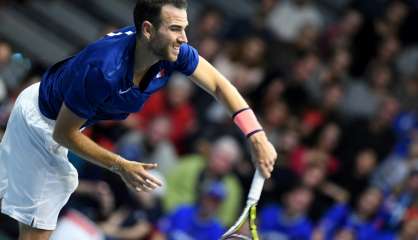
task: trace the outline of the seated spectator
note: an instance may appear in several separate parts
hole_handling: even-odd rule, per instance
[[[393,231],[382,233],[379,237],[380,240],[416,240],[418,235],[418,218],[417,209],[415,209],[415,214],[409,214],[412,216],[406,216],[404,220],[402,225],[399,231],[395,232]]]
[[[393,193],[389,196],[387,198],[384,205],[384,211],[388,214],[388,218],[386,221],[386,227],[392,230],[397,230],[402,222],[407,211],[410,207],[414,206],[418,206],[418,169],[413,170],[403,184]]]
[[[218,215],[224,225],[230,225],[234,222],[241,208],[242,192],[242,188],[238,179],[231,171],[240,158],[240,151],[238,143],[231,137],[225,136],[216,140],[211,147],[208,159],[200,155],[194,155],[183,157],[176,166],[172,169],[167,177],[167,193],[164,197],[164,206],[167,211],[171,211],[181,204],[189,204],[195,202],[198,198],[201,186],[205,181],[214,180],[220,181],[224,184],[228,194],[220,206],[220,210]]]
[[[312,206],[309,211],[309,215],[312,220],[316,222],[321,218],[323,213],[332,206],[337,203],[343,203],[347,202],[348,196],[346,190],[331,182],[326,179],[327,175],[326,173],[326,169],[324,164],[313,163],[307,166],[301,177],[301,180],[304,186],[311,188],[314,194],[313,197],[313,201],[311,205]]]
[[[140,112],[132,114],[125,120],[124,124],[130,127],[140,129],[147,129],[155,117],[163,115],[168,117],[171,126],[169,134],[171,142],[176,146],[176,149],[179,154],[183,153],[187,150],[184,144],[188,137],[196,131],[196,122],[195,111],[192,106],[190,99],[193,90],[191,81],[183,76],[181,75],[173,75],[168,83],[167,88],[161,90],[153,95],[144,106]],[[165,74],[162,70],[159,74]]]
[[[284,196],[283,202],[282,206],[276,204],[264,207],[260,212],[259,225],[259,230],[264,240],[289,239],[309,240],[312,230],[312,225],[311,220],[307,217],[307,213],[313,198],[312,190],[302,185],[297,185]]]
[[[298,33],[304,25],[309,24],[316,28],[321,28],[323,23],[323,17],[318,10],[315,5],[314,1],[304,0],[299,0],[295,1],[279,1],[275,6],[268,16],[266,20],[266,25],[277,37],[279,39],[286,42],[292,42],[296,37]],[[286,22],[286,24],[282,23]]]
[[[130,203],[122,206],[111,214],[108,219],[99,225],[102,230],[106,235],[108,240],[117,239],[147,239],[160,234],[157,232],[157,225],[162,216],[162,205],[161,198],[165,192],[165,188],[160,188],[150,193],[142,192],[130,191]],[[164,177],[156,171],[152,171],[152,174],[163,181]]]
[[[226,186],[221,182],[209,181],[201,184],[201,192],[197,200],[196,204],[190,204],[182,205],[175,209],[166,219],[162,221],[161,226],[162,231],[166,233],[168,240],[212,240],[220,238],[224,230],[219,220],[216,216],[216,214],[220,209],[220,207],[227,194]]]
[[[380,104],[377,113],[373,115],[373,118],[369,119],[361,119],[350,122],[343,130],[343,134],[339,145],[340,146],[338,155],[342,162],[343,169],[353,169],[353,160],[358,152],[366,147],[373,149],[376,152],[378,164],[391,153],[396,142],[396,136],[392,124],[399,111],[399,105],[398,100],[392,97],[388,97]],[[358,100],[361,101],[369,101],[369,99],[364,100]]]
[[[169,136],[171,129],[170,121],[167,117],[159,116],[150,121],[149,126],[142,131],[130,131],[121,137],[116,144],[116,152],[127,159],[145,163],[158,163],[158,169],[165,177],[169,172],[177,163],[177,154],[174,146],[169,140]]]
[[[373,174],[372,184],[382,189],[386,192],[389,192],[397,186],[399,186],[409,175],[412,171],[418,169],[418,141],[416,140],[408,145],[408,155],[404,158],[397,154],[393,154],[382,163]]]
[[[343,113],[347,119],[365,118],[369,119],[373,118],[382,111],[382,104],[385,104],[386,98],[391,95],[390,89],[394,83],[394,72],[386,65],[378,65],[371,66],[366,80],[360,81],[352,81],[347,85],[344,99],[341,106]]]
[[[338,185],[346,189],[350,194],[350,200],[356,200],[362,192],[366,189],[369,184],[371,176],[376,167],[377,159],[376,153],[371,149],[366,148],[358,153],[355,158],[355,164],[353,169],[344,169],[335,174],[332,178]]]
[[[251,36],[246,38],[245,38],[235,45],[229,55],[220,53],[218,57],[214,61],[214,65],[226,78],[230,80],[239,91],[245,94],[248,94],[255,90],[261,83],[265,75],[264,63],[266,51],[266,44],[265,40],[258,36]]]
[[[358,200],[355,208],[353,209],[347,204],[338,204],[331,208],[322,218],[316,231],[318,235],[322,235],[326,240],[331,239],[336,239],[337,236],[344,235],[350,235],[340,232],[345,229],[349,229],[354,232],[355,239],[360,240],[376,239],[378,232],[381,228],[380,218],[378,216],[383,197],[381,191],[375,188],[370,188],[365,190]]]
[[[341,129],[337,124],[333,123],[327,123],[317,130],[316,134],[313,134],[314,136],[312,147],[301,146],[294,151],[291,156],[291,166],[292,170],[301,175],[304,170],[309,164],[314,163],[325,164],[328,173],[334,173],[338,170],[339,162],[336,158],[333,153],[338,143],[340,136]]]
[[[98,221],[107,218],[115,206],[115,202],[113,193],[106,181],[96,180],[86,180],[81,179],[75,193],[71,198],[66,208],[76,209],[84,213],[84,215],[94,221]]]
[[[364,20],[362,15],[356,10],[352,9],[348,9],[340,19],[334,23],[329,24],[326,30],[325,30],[321,39],[321,44],[320,44],[323,49],[323,53],[328,53],[333,49],[344,47],[350,47],[353,38],[358,32],[363,24]]]
[[[7,90],[17,95],[22,89],[21,88],[24,83],[25,78],[31,68],[32,63],[30,59],[20,53],[13,53],[13,50],[11,46],[8,42],[0,40],[0,92],[0,100],[4,100],[7,95]]]

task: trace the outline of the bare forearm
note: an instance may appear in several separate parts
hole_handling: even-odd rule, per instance
[[[200,62],[198,66],[193,75],[194,82],[204,89],[213,96],[224,105],[228,109],[231,114],[236,112],[244,108],[248,107],[248,105],[244,99],[233,85],[220,73],[210,64],[203,58],[198,59]]]
[[[231,114],[237,113],[234,117],[234,121],[241,130],[248,138],[254,148],[257,162],[261,169],[263,175],[267,178],[269,178],[274,166],[274,163],[277,157],[277,154],[272,144],[268,140],[264,132],[255,115],[251,109],[244,109],[249,107],[244,99],[233,85],[207,61],[200,56],[198,65],[193,74],[194,80],[196,83],[210,93],[227,107]]]
[[[219,79],[221,80],[217,81],[217,86],[214,92],[214,96],[218,99],[218,101],[222,102],[224,106],[226,106],[231,114],[232,114],[244,108],[248,108],[248,105],[244,99],[235,87],[228,80],[224,79]]]
[[[115,154],[101,147],[79,131],[80,127],[85,123],[86,119],[81,118],[72,112],[64,103],[62,106],[57,118],[53,134],[54,140],[92,163],[108,169],[119,174],[124,182],[137,191],[150,191],[163,184],[161,182],[146,171],[156,167],[156,164],[145,164],[126,160]]]
[[[78,155],[82,157],[92,163],[111,170],[116,167],[117,168],[122,160],[119,156],[103,148],[97,144],[92,140],[80,132],[78,131],[74,131],[70,132],[66,132],[66,134],[56,135],[54,137],[55,141],[56,141],[63,146],[66,147]]]

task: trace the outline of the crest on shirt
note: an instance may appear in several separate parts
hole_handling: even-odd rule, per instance
[[[166,73],[165,69],[161,69],[156,76],[156,78],[161,78],[165,76],[166,74]]]

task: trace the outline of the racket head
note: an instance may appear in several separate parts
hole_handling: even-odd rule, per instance
[[[256,219],[256,203],[255,203],[251,205],[247,205],[245,209],[244,209],[236,223],[224,234],[222,235],[221,240],[233,239],[252,240],[259,240],[259,237],[257,232]],[[242,226],[248,221],[249,228],[251,236],[248,236],[238,233],[240,229],[241,231]]]
[[[225,238],[222,239],[229,240],[235,239],[244,240],[251,240],[253,239],[249,237],[244,235],[238,234],[233,234]]]

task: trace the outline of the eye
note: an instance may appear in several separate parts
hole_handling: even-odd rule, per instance
[[[170,30],[174,32],[182,32],[184,28],[180,26],[172,26],[168,28],[170,29]]]

